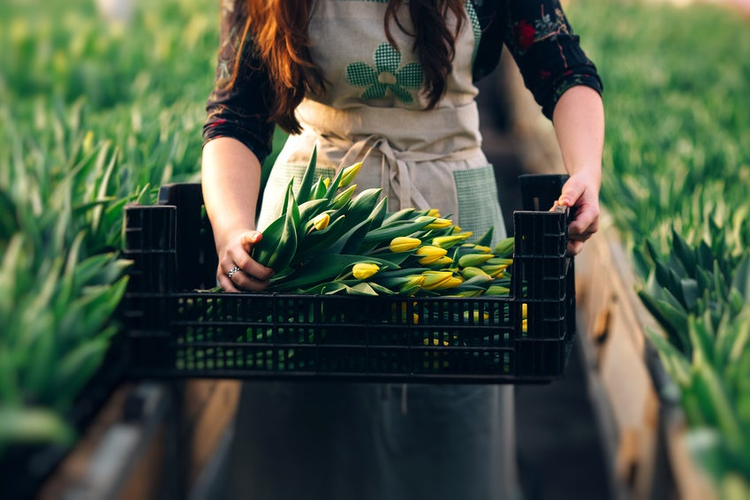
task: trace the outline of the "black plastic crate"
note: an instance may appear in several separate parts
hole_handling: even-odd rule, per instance
[[[199,292],[215,287],[216,254],[211,229],[203,208],[200,184],[174,184],[161,187],[158,206],[129,205],[125,210],[125,253],[134,263],[125,303],[125,319],[132,377],[192,377],[472,383],[514,383],[547,382],[563,375],[575,330],[575,291],[573,258],[566,255],[568,212],[539,209],[514,212],[515,249],[510,297],[376,297],[251,293],[235,294]],[[565,176],[526,176],[520,176],[525,206],[549,207],[559,194]],[[522,306],[527,308],[527,332],[522,329]]]

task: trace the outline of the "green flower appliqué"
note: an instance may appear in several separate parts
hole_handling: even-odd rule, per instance
[[[415,100],[407,89],[418,89],[423,83],[423,71],[419,63],[413,62],[401,67],[401,55],[399,51],[388,43],[384,42],[378,46],[374,54],[375,67],[363,62],[355,62],[348,65],[346,69],[347,82],[351,85],[359,87],[367,87],[360,97],[364,99],[380,99],[384,98],[388,90],[399,99],[406,103],[411,103]]]

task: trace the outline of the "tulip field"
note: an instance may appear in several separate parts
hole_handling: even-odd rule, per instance
[[[161,184],[200,181],[201,132],[218,46],[219,3],[193,0],[136,1],[130,21],[106,20],[91,1],[6,0],[0,4],[0,466],[17,448],[55,444],[67,449],[75,445],[80,432],[69,417],[76,400],[116,356],[114,350],[123,328],[117,311],[128,285],[129,262],[121,257],[123,212],[126,203],[154,204]],[[685,7],[627,2],[580,0],[565,6],[567,14],[604,80],[607,123],[602,202],[627,247],[629,264],[638,279],[637,295],[662,328],[648,334],[673,382],[690,428],[686,438],[692,459],[708,474],[722,498],[750,498],[750,145],[750,114],[745,104],[750,94],[750,20],[716,4]],[[324,286],[350,287],[394,263],[378,253],[361,262],[350,283]],[[412,276],[393,273],[389,282],[375,282],[375,291],[394,293],[417,286]],[[423,249],[422,265],[444,258],[447,249],[469,237],[447,231],[443,248]],[[494,277],[472,270],[474,279],[505,293],[510,282],[500,280],[504,266]],[[382,222],[386,218],[371,195],[365,215]],[[334,220],[310,215],[307,226],[325,230]],[[327,188],[309,184],[306,202]],[[468,259],[466,267],[477,269],[489,264]],[[420,245],[405,238],[394,245]]]
[[[579,2],[570,9],[579,34],[587,41],[589,55],[599,63],[606,88],[607,135],[602,200],[631,252],[631,266],[641,281],[638,294],[663,328],[666,336],[651,334],[666,369],[681,391],[680,400],[691,429],[688,445],[698,463],[706,468],[726,498],[750,497],[750,218],[750,115],[741,103],[750,89],[750,20],[715,6],[699,5],[681,9],[670,6]]]

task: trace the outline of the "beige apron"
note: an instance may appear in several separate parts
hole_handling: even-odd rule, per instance
[[[254,382],[244,384],[230,464],[229,498],[268,499],[383,500],[460,499],[483,500],[512,498],[516,492],[512,386],[406,384]],[[478,236],[493,225],[495,242],[505,236],[493,171],[482,152],[471,67],[478,34],[472,7],[467,3],[468,18],[456,43],[456,56],[446,95],[436,110],[424,111],[426,100],[419,92],[423,71],[410,48],[410,39],[394,24],[392,33],[401,52],[388,45],[382,25],[387,2],[354,0],[319,0],[310,27],[313,57],[329,83],[325,95],[306,98],[297,111],[304,133],[290,138],[278,158],[266,186],[258,228],[264,228],[276,215],[290,176],[298,186],[314,144],[318,143],[320,174],[332,178],[336,170],[362,159],[364,164],[357,178],[358,188],[382,187],[389,199],[389,211],[404,207],[435,208]],[[398,15],[407,32],[412,30],[406,4]]]

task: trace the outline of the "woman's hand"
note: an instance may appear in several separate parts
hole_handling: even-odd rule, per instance
[[[571,207],[574,217],[568,228],[568,244],[567,249],[569,254],[574,255],[578,254],[582,249],[585,241],[589,239],[599,228],[599,194],[600,184],[597,175],[587,175],[584,171],[570,176],[564,185],[560,196],[555,205]]]
[[[217,279],[222,288],[227,292],[254,291],[261,291],[269,285],[269,281],[273,274],[273,270],[258,263],[250,257],[252,247],[262,239],[262,233],[254,230],[241,230],[233,233],[228,236],[224,245],[218,247],[219,263],[217,270]]]
[[[602,172],[602,155],[604,140],[604,112],[602,99],[598,92],[591,88],[579,85],[566,90],[558,101],[554,111],[553,121],[564,164],[570,176],[563,188],[557,203],[572,208],[574,219],[570,224],[568,230],[568,252],[574,256],[581,251],[584,243],[598,230],[599,220],[599,196]]]

